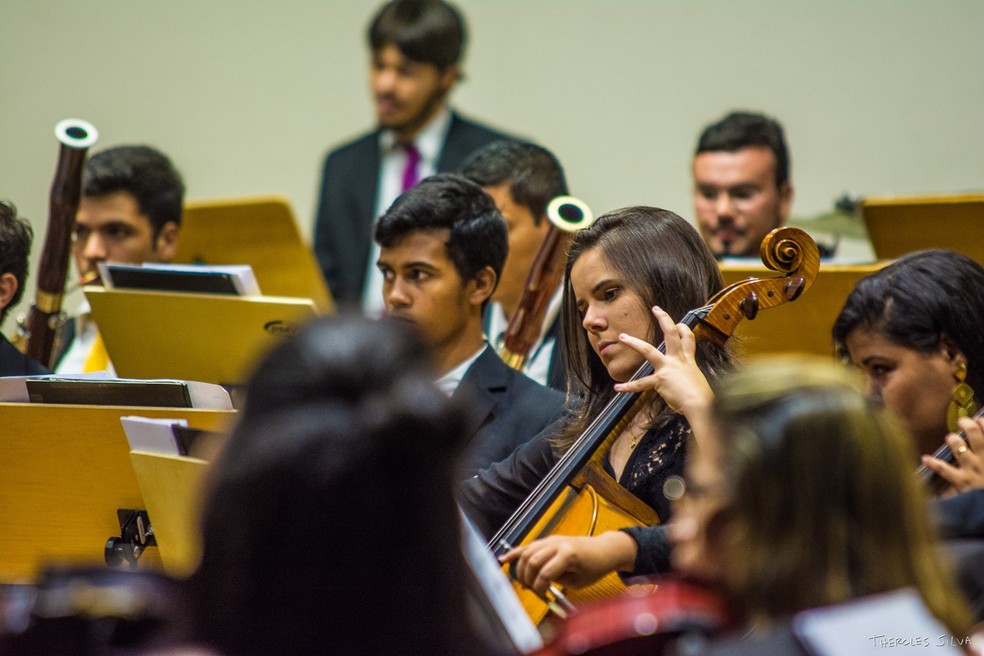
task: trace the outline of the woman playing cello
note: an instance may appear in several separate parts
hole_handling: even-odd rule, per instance
[[[696,343],[690,330],[674,325],[687,311],[701,306],[722,287],[721,275],[713,257],[693,227],[673,212],[649,207],[632,207],[608,213],[573,236],[565,269],[563,317],[569,378],[568,401],[571,415],[506,459],[462,484],[460,499],[468,515],[486,535],[492,535],[510,516],[573,441],[618,392],[652,389],[657,392],[619,435],[604,458],[604,468],[620,484],[666,519],[671,511],[662,491],[666,480],[681,473],[691,431],[699,438],[701,427],[695,423],[710,395],[707,379],[714,379],[729,367],[732,357],[728,350],[710,342]],[[588,544],[603,544],[604,555],[618,553],[618,564],[605,557],[601,572],[590,572],[591,579],[618,568],[632,570],[638,540],[651,545],[644,550],[658,568],[668,565],[663,528],[657,527],[607,533]],[[648,353],[656,371],[651,376],[626,384],[645,359],[643,353]],[[580,574],[567,567],[570,583],[578,583]],[[666,341],[665,356],[649,344]]]

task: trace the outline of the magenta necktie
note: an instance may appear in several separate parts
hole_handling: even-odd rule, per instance
[[[413,143],[409,143],[402,146],[406,154],[406,159],[402,177],[402,182],[401,193],[406,191],[415,185],[419,180],[419,174],[418,167],[421,157],[420,152]]]

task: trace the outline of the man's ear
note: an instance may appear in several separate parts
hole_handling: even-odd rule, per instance
[[[472,288],[469,293],[469,302],[474,305],[480,305],[490,298],[496,287],[497,283],[497,277],[495,272],[491,266],[486,266],[475,274],[471,281]]]
[[[18,282],[16,276],[12,273],[8,272],[0,275],[0,313],[10,304],[18,289]]]
[[[445,95],[448,93],[459,80],[461,74],[457,64],[453,64],[439,71],[439,85]]]
[[[779,209],[782,225],[784,225],[789,220],[794,193],[793,185],[787,180],[778,188],[779,198]]]
[[[162,226],[155,239],[155,250],[160,262],[167,263],[174,259],[177,248],[180,229],[177,223],[173,222],[167,222]]]

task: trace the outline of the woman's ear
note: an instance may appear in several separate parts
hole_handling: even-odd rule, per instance
[[[966,356],[956,343],[945,333],[941,335],[939,346],[942,353],[950,362],[953,367],[957,367],[968,364]]]

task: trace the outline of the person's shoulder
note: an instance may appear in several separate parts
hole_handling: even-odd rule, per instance
[[[455,133],[459,136],[476,140],[480,140],[486,143],[499,140],[522,141],[524,140],[512,135],[508,134],[496,128],[462,115],[456,111],[452,111],[452,120],[449,132]]]
[[[518,384],[521,388],[529,390],[535,390],[535,393],[545,398],[555,400],[560,403],[564,402],[565,395],[560,391],[542,384],[523,373],[516,371]]]
[[[513,395],[522,399],[527,403],[537,404],[554,409],[564,404],[565,396],[562,392],[542,384],[519,371],[514,369],[503,363],[503,367],[509,370],[511,378],[511,385],[513,389]]]
[[[2,335],[0,335],[0,376],[46,375],[52,372],[25,354],[21,352]]]
[[[563,404],[564,394],[549,387],[545,386],[506,364],[491,347],[487,347],[473,367],[476,373],[482,372],[483,378],[491,381],[495,380],[506,382],[512,396],[538,403],[545,403],[555,405]]]
[[[330,161],[348,158],[366,152],[371,152],[377,149],[378,145],[379,133],[378,129],[374,129],[359,135],[332,148],[327,154],[326,161]]]

